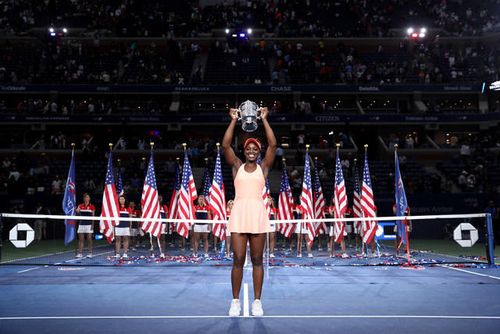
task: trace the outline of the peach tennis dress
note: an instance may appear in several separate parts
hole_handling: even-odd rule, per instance
[[[234,180],[235,192],[234,204],[231,213],[228,224],[228,228],[230,232],[239,233],[251,233],[253,234],[266,233],[270,231],[269,217],[262,198],[262,194],[265,183],[263,172],[258,164],[255,171],[250,173],[245,171],[243,163],[238,170]]]

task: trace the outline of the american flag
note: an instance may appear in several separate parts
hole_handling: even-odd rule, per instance
[[[318,169],[316,163],[315,176],[313,184],[314,206],[314,215],[316,219],[321,219],[325,217],[324,210],[325,212],[325,201],[320,181]],[[327,233],[327,228],[325,222],[315,222],[315,234],[323,234]]]
[[[376,217],[376,209],[373,195],[371,179],[368,164],[367,152],[365,152],[365,158],[363,174],[363,178],[361,194],[361,205],[363,217]],[[363,225],[363,243],[370,244],[374,237],[376,232],[377,227],[377,223],[374,221],[364,221],[362,225]]]
[[[395,152],[395,194],[396,212],[396,216],[404,216],[408,208],[408,205],[404,187],[399,167],[399,161],[396,149]],[[396,221],[397,227],[397,231],[399,238],[400,236],[401,243],[406,244],[407,240],[407,236],[406,232],[407,226],[404,221]]]
[[[302,219],[314,219],[314,207],[312,189],[311,175],[309,158],[309,154],[307,151],[305,157],[304,177],[301,196],[300,197],[300,204],[302,211]],[[306,226],[308,238],[308,244],[312,245],[314,241],[315,233],[315,227],[313,223],[306,223]]]
[[[114,239],[114,227],[119,224],[119,219],[120,215],[119,210],[118,199],[116,191],[113,173],[112,152],[110,151],[109,153],[107,170],[103,195],[101,217],[105,217],[110,219],[105,220],[101,220],[100,225],[100,232],[103,233],[109,243],[111,243]]]
[[[205,197],[206,199],[209,195],[209,191],[211,187],[210,173],[208,163],[207,161],[204,171],[203,182],[203,189],[202,193]]]
[[[66,215],[74,216],[76,208],[76,198],[75,175],[75,165],[74,150],[73,148],[71,159],[63,200],[62,205],[63,210]],[[65,239],[64,244],[67,245],[76,238],[76,222],[73,220],[65,220]]]
[[[363,217],[362,209],[361,204],[361,192],[359,180],[359,173],[357,165],[355,165],[354,170],[354,182],[353,203],[353,216],[356,217]],[[363,222],[359,221],[355,221],[355,226],[356,230],[360,231],[361,223]]]
[[[335,187],[334,191],[335,211],[335,218],[343,218],[347,209],[348,202],[347,198],[344,178],[339,156],[339,151],[337,148],[336,159],[336,164]],[[337,221],[334,225],[334,230],[335,242],[339,243],[343,239],[345,227],[345,222]]]
[[[189,160],[186,149],[185,151],[181,185],[179,198],[178,201],[178,218],[181,219],[187,219],[185,220],[195,219],[195,214],[193,201],[197,198],[197,193]],[[177,229],[177,233],[185,238],[189,237],[189,229],[192,223],[186,221],[178,224]]]
[[[290,185],[289,184],[288,173],[285,165],[283,165],[283,169],[281,179],[280,192],[279,196],[278,205],[277,219],[282,220],[289,220],[294,218],[292,209],[293,205],[293,202]],[[294,230],[294,223],[285,223],[283,224],[279,224],[278,231],[282,233],[285,237],[290,238]]]
[[[155,219],[160,218],[160,207],[154,167],[153,151],[151,151],[147,172],[145,177],[143,189],[141,197],[142,217],[143,220],[142,225],[142,230],[147,233],[149,233],[158,238],[161,236],[162,222],[158,221],[148,221],[148,219]]]
[[[226,209],[225,190],[223,181],[220,157],[220,152],[218,149],[214,172],[213,181],[208,193],[208,201],[213,213],[213,219],[222,221],[225,223],[217,223],[213,225],[213,234],[222,240],[225,240],[226,234],[226,226],[225,226],[227,210]]]
[[[180,171],[180,167],[178,163],[176,163],[175,185],[170,200],[168,214],[168,218],[171,219],[177,219],[178,215],[178,201],[180,193],[181,185],[181,179],[182,175]]]

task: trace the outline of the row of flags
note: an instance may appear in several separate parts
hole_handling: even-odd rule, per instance
[[[177,233],[187,238],[189,233],[190,225],[189,220],[195,219],[194,200],[198,197],[187,152],[185,151],[182,171],[176,163],[175,184],[169,205],[168,218],[186,220],[177,225]],[[123,194],[122,178],[120,172],[115,185],[112,154],[110,150],[108,160],[101,214],[100,231],[110,243],[114,238],[114,227],[119,224],[119,210],[118,197]],[[213,213],[213,219],[221,221],[225,223],[213,224],[213,233],[222,240],[225,240],[226,202],[220,155],[218,149],[212,182],[207,167],[203,179],[203,193]],[[141,197],[142,217],[142,229],[146,232],[158,237],[161,235],[162,223],[153,219],[160,219],[160,205],[155,173],[153,149],[151,149],[150,157]],[[309,152],[306,150],[303,183],[300,198],[300,209],[302,213],[302,219],[323,219],[326,206],[317,168],[312,179]],[[354,174],[353,217],[376,217],[376,210],[368,162],[366,146],[362,181],[361,185],[356,165]],[[341,220],[347,212],[348,204],[345,182],[337,147],[334,190],[334,217]],[[293,220],[293,199],[286,164],[283,165],[277,211],[277,220]],[[62,206],[66,215],[74,216],[76,208],[75,173],[75,159],[73,150]],[[401,176],[397,154],[395,149],[395,190],[396,216],[403,216],[407,213],[408,205]],[[363,242],[367,244],[372,243],[377,227],[376,221],[355,221],[356,228],[362,231]],[[314,223],[303,223],[308,235],[308,242],[312,243],[318,234],[327,232],[326,224],[322,221]],[[65,244],[69,244],[76,236],[76,221],[66,220]],[[397,221],[397,233],[402,243],[407,243],[406,220]],[[344,235],[345,224],[339,221],[334,224],[335,242],[340,243]],[[289,238],[295,230],[294,223],[285,223],[278,226],[278,231]],[[269,200],[270,196],[269,181],[266,181],[262,196],[269,214],[271,210]]]
[[[308,151],[306,151],[304,169],[304,174],[302,190],[300,197],[300,208],[303,219],[319,219],[324,218],[325,204],[324,195],[319,181],[318,168],[315,169],[316,173],[313,182],[311,175],[310,159]],[[362,182],[360,186],[358,169],[356,164],[354,172],[353,217],[366,218],[376,217],[377,211],[375,204],[367,154],[367,146],[365,146],[365,153]],[[335,179],[333,197],[334,195],[334,218],[341,219],[345,216],[348,206],[348,202],[344,178],[339,156],[339,150],[337,147],[336,158]],[[292,204],[293,203],[286,166],[283,166],[278,207],[278,219],[293,219]],[[403,216],[407,215],[408,205],[400,172],[397,151],[395,149],[395,167],[396,171],[395,188],[396,216]],[[361,231],[363,242],[368,245],[373,241],[377,228],[376,220],[364,220],[355,222],[356,229]],[[308,239],[308,243],[312,244],[315,236],[327,230],[323,222],[316,223],[305,223]],[[406,220],[397,221],[397,233],[401,244],[408,244]],[[334,225],[334,235],[336,243],[340,243],[344,237],[345,223],[337,220]],[[282,224],[278,231],[288,237],[293,233],[293,224]]]
[[[195,218],[194,200],[198,197],[190,164],[186,150],[181,174],[178,164],[176,168],[176,180],[169,208],[169,219],[182,219],[186,220],[177,225],[177,232],[184,237],[188,237],[190,225],[188,221]],[[114,239],[114,227],[119,224],[119,208],[118,197],[122,195],[123,189],[120,172],[116,184],[114,180],[112,150],[109,154],[103,195],[101,215],[102,219],[99,226],[101,232],[110,244]],[[160,204],[154,166],[154,158],[152,148],[141,197],[142,217],[142,231],[160,238],[162,225],[160,221]],[[220,155],[218,151],[214,175],[212,183],[206,181],[210,179],[208,173],[205,178],[205,185],[203,193],[207,196],[216,220],[226,220],[225,194],[222,176]],[[76,211],[75,168],[75,158],[73,150],[62,206],[65,215],[74,216]],[[72,220],[66,220],[65,244],[68,244],[76,238],[76,222]],[[221,238],[225,238],[225,224],[214,224],[214,233]]]

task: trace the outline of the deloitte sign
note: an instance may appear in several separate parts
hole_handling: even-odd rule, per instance
[[[24,223],[19,223],[10,230],[9,235],[9,239],[16,248],[26,248],[34,239],[34,231],[28,224]],[[26,239],[24,240],[18,240],[19,232],[25,231],[26,233]]]

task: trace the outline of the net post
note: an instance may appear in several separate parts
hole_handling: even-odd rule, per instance
[[[3,243],[2,239],[3,225],[3,218],[1,213],[0,216],[0,263],[2,263],[2,255]]]
[[[488,265],[491,268],[496,267],[495,263],[494,250],[494,234],[493,229],[492,218],[490,213],[487,213],[486,216],[486,223],[485,221],[486,227],[486,249]]]

